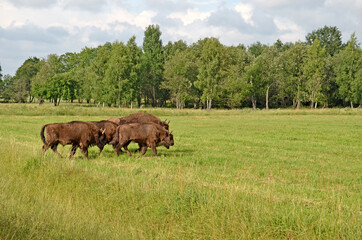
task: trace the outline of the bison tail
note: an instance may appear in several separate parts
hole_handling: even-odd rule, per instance
[[[44,145],[47,145],[47,143],[45,139],[44,133],[45,127],[48,125],[46,124],[42,126],[40,134],[41,138],[42,142],[43,140]]]

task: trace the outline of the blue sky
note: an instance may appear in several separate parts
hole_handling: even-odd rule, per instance
[[[144,30],[149,24],[158,24],[162,32],[162,38],[164,45],[169,41],[185,40],[189,45],[205,37],[217,37],[224,45],[234,45],[243,44],[247,46],[257,41],[267,44],[272,44],[278,39],[287,42],[304,41],[306,34],[324,26],[337,26],[342,33],[343,41],[347,41],[354,31],[359,41],[362,41],[362,0],[233,0],[198,0],[194,1],[182,0],[165,1],[161,0],[0,0],[0,64],[2,68],[2,73],[14,75],[17,68],[29,57],[35,56],[41,58],[45,57],[50,53],[62,54],[66,52],[78,52],[86,46],[93,47],[118,40],[125,42],[135,34],[138,45],[142,45]]]

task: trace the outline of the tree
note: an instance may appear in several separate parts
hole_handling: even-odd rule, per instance
[[[168,42],[166,46],[164,46],[164,57],[165,61],[169,60],[170,58],[176,54],[176,52],[181,51],[185,51],[187,49],[187,45],[185,41],[180,40],[173,43],[170,41]]]
[[[339,87],[339,94],[345,101],[350,102],[351,109],[354,103],[362,104],[362,80],[361,76],[362,60],[362,56],[361,49],[354,32],[347,44],[346,48],[338,53],[335,57],[335,67],[336,81]]]
[[[80,84],[79,80],[76,76],[76,71],[79,63],[78,56],[77,54],[67,52],[69,53],[62,54],[59,58],[59,68],[60,66],[59,72],[62,88],[63,86],[62,93],[62,99],[66,100],[70,100],[72,103],[74,99],[76,99],[80,91]]]
[[[115,42],[112,47],[111,57],[110,57],[105,75],[105,82],[107,91],[106,102],[109,104],[115,103],[120,107],[123,101],[121,100],[130,101],[131,96],[130,92],[131,92],[129,79],[131,70],[131,60],[129,50],[123,43],[119,42]]]
[[[322,95],[322,89],[325,78],[325,72],[324,74],[325,66],[325,62],[324,58],[325,54],[325,48],[321,46],[319,39],[315,39],[311,48],[309,47],[306,59],[303,69],[303,73],[306,80],[306,88],[309,98],[311,108],[316,107],[318,102],[325,99]]]
[[[75,59],[76,57],[76,65],[74,69],[73,74],[74,78],[77,79],[77,82],[79,86],[77,93],[78,100],[80,103],[84,99],[89,103],[92,98],[92,96],[94,93],[95,85],[93,82],[94,72],[92,71],[91,64],[95,59],[97,54],[97,50],[96,48],[92,48],[84,47],[80,53],[76,54]]]
[[[220,43],[218,39],[214,38],[206,38],[202,48],[200,60],[199,65],[199,72],[197,78],[199,79],[195,82],[195,86],[202,91],[201,101],[206,102],[206,109],[210,110],[212,106],[212,101],[218,99],[220,92],[220,86],[225,74],[225,65],[226,57],[225,50],[224,46]]]
[[[40,69],[36,76],[34,80],[34,84],[32,89],[35,95],[41,99],[45,98],[53,101],[54,105],[55,106],[59,105],[60,101],[62,97],[64,88],[62,80],[61,71],[62,67],[59,58],[56,54],[50,54],[47,58],[41,61],[40,65]]]
[[[12,76],[8,74],[6,74],[5,76],[4,74],[2,81],[0,81],[0,98],[2,98],[4,102],[8,102],[11,100],[15,93],[13,87],[12,89],[13,80]]]
[[[192,95],[193,84],[197,78],[197,73],[198,75],[196,60],[190,51],[184,50],[186,51],[177,51],[165,64],[165,73],[164,71],[165,80],[162,86],[170,90],[171,98],[175,102],[178,109],[183,109],[185,106],[185,102],[192,98],[191,93]]]
[[[141,106],[141,79],[140,77],[141,65],[142,49],[136,45],[136,37],[134,36],[129,39],[129,40],[126,45],[128,49],[130,59],[131,63],[130,70],[129,83],[130,81],[130,95],[131,109],[132,107],[132,102],[135,98],[136,99],[139,107]]]
[[[26,98],[29,97],[29,102],[32,102],[34,97],[31,91],[31,86],[34,78],[37,73],[38,73],[39,69],[39,59],[35,57],[31,57],[26,60],[17,70],[13,80],[13,84],[14,90],[17,93],[13,96],[17,99],[14,101],[21,102],[26,102]]]
[[[224,105],[230,108],[241,107],[243,102],[248,96],[248,87],[244,77],[243,76],[246,70],[245,70],[252,60],[252,57],[246,51],[245,47],[240,45],[236,47],[232,46],[227,48],[227,56],[228,62],[226,68],[226,76],[223,82],[222,88],[223,92]]]
[[[0,64],[0,98],[2,98],[2,93],[4,92],[5,88],[5,84],[2,78],[3,77],[2,73],[2,69]]]
[[[2,73],[2,69],[0,64],[0,83],[2,81],[2,77],[3,77]]]
[[[317,30],[312,31],[312,33],[308,33],[306,37],[306,41],[308,45],[312,45],[315,40],[319,39],[321,46],[326,48],[324,49],[326,49],[325,53],[330,56],[334,56],[340,50],[342,46],[342,42],[341,37],[342,35],[340,31],[337,27],[332,27],[324,26],[324,27]]]
[[[162,42],[161,38],[161,34],[162,34],[158,25],[151,25],[146,28],[144,33],[143,46],[142,69],[142,76],[144,81],[142,85],[143,85],[143,90],[147,99],[148,95],[152,100],[152,106],[156,107],[161,96],[160,87],[163,80],[163,71],[164,59]]]
[[[248,47],[248,51],[251,55],[255,57],[255,58],[262,54],[263,50],[267,47],[266,45],[262,44],[258,41],[258,42],[252,44]]]
[[[108,42],[102,46],[99,46],[96,51],[96,56],[91,63],[90,68],[90,72],[87,78],[89,82],[86,83],[89,88],[88,89],[90,97],[99,102],[103,102],[103,103],[108,101],[108,89],[106,88],[105,77],[112,50],[112,44]]]
[[[279,97],[283,102],[288,101],[292,101],[293,107],[299,109],[301,106],[302,101],[306,100],[306,91],[305,80],[303,76],[303,72],[305,60],[307,55],[307,48],[302,42],[298,42],[285,51],[280,53],[278,59],[278,68],[279,70],[277,74],[278,81],[277,81],[279,92]]]

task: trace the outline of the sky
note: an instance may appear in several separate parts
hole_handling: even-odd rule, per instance
[[[272,45],[278,38],[283,42],[305,41],[305,35],[325,26],[335,26],[341,31],[343,42],[347,42],[354,31],[360,43],[362,39],[362,0],[198,0],[194,1],[186,0],[0,0],[0,63],[3,75],[7,74],[14,75],[17,69],[30,57],[44,58],[51,53],[60,55],[67,52],[79,52],[85,47],[96,47],[107,42],[121,41],[126,43],[134,34],[138,46],[142,45],[145,28],[153,23],[159,25],[162,33],[161,38],[164,45],[171,41],[183,40],[189,45],[207,37],[217,37],[221,43],[228,46],[242,44],[247,46],[258,41],[262,43]]]

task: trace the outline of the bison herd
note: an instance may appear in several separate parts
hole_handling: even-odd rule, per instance
[[[96,121],[75,121],[64,123],[56,123],[46,124],[42,126],[40,134],[42,140],[44,144],[42,148],[42,156],[50,148],[62,158],[61,154],[57,150],[58,144],[64,145],[73,145],[69,154],[69,158],[73,157],[78,147],[88,160],[88,147],[96,145],[99,149],[99,155],[106,144],[111,144],[118,157],[122,147],[131,157],[131,154],[127,147],[132,142],[138,143],[141,155],[144,155],[150,146],[155,156],[157,156],[156,146],[164,146],[168,149],[169,147],[174,145],[173,134],[169,130],[169,122],[160,120],[159,118],[151,114],[145,113],[135,113],[128,116],[119,118],[109,118],[108,120]]]

